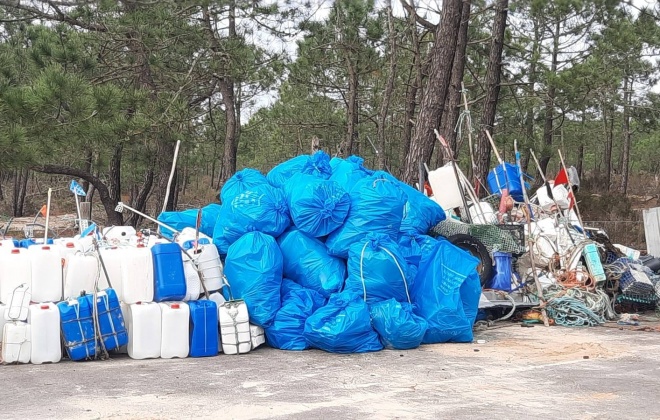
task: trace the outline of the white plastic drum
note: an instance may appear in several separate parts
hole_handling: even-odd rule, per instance
[[[137,303],[126,306],[122,312],[124,316],[128,333],[128,343],[127,350],[130,357],[134,359],[138,359],[159,358],[161,354],[161,333],[162,329],[161,312],[159,304],[151,302],[152,303]]]
[[[0,254],[0,302],[10,305],[14,293],[21,285],[25,285],[24,290],[29,290],[31,286],[31,264],[30,257],[27,250],[22,248],[14,248],[10,252]]]
[[[31,329],[30,325],[24,322],[9,322],[4,325],[3,332],[2,349],[1,354],[3,363],[29,363],[31,354]]]
[[[161,310],[162,320],[161,345],[160,358],[184,358],[188,356],[189,350],[189,341],[190,313],[189,306],[183,302],[164,302],[158,304]]]
[[[139,246],[135,248],[126,248],[121,266],[122,277],[121,295],[118,294],[120,300],[128,304],[140,302],[153,302],[154,287],[152,255],[150,249],[143,246]]]
[[[66,299],[76,298],[81,295],[82,290],[88,293],[94,292],[97,279],[99,275],[99,263],[95,255],[77,253],[67,255],[64,268],[64,291],[63,298]]]
[[[60,251],[55,246],[45,245],[33,245],[28,248],[31,264],[31,289],[33,302],[57,302],[62,300],[63,288],[62,263]]]
[[[60,361],[62,357],[60,339],[60,314],[58,309],[55,304],[50,303],[31,304],[29,310],[29,322],[31,329],[31,353],[30,360],[32,364],[52,363],[56,363]]]

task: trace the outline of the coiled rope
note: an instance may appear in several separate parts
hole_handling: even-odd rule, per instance
[[[546,308],[549,316],[554,320],[557,325],[572,327],[593,326],[599,325],[604,323],[609,319],[614,319],[616,315],[613,310],[608,295],[603,291],[599,289],[589,291],[579,287],[566,288],[559,285],[554,285],[547,288],[545,291],[547,299]]]

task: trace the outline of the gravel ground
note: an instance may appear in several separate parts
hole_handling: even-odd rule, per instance
[[[525,419],[531,417],[593,419],[660,418],[660,333],[624,331],[614,328],[568,329],[557,327],[522,328],[512,325],[477,333],[476,338],[486,343],[427,345],[413,351],[384,351],[372,354],[338,355],[318,351],[286,352],[263,347],[245,355],[198,359],[152,360],[132,360],[122,355],[105,362],[64,362],[54,365],[0,366],[0,418],[142,418],[302,419],[463,418]]]

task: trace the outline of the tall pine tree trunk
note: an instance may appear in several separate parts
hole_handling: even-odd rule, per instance
[[[461,111],[461,105],[462,95],[461,88],[466,60],[466,53],[468,38],[468,30],[471,8],[471,0],[463,0],[461,12],[461,19],[454,58],[452,68],[452,75],[449,89],[442,118],[441,126],[439,131],[448,142],[454,152],[454,157],[458,156],[457,138],[457,134],[455,130]],[[441,157],[443,153],[437,153],[437,156]]]
[[[419,162],[429,162],[436,141],[434,131],[439,126],[442,116],[445,100],[451,79],[451,73],[461,19],[461,12],[462,4],[461,0],[446,0],[443,4],[441,21],[436,30],[434,43],[430,52],[431,62],[427,85],[424,91],[420,111],[415,124],[415,131],[412,138],[409,152],[406,157],[403,178],[404,182],[412,184],[418,177]]]
[[[556,88],[554,82],[551,81],[548,87],[547,96],[545,102],[545,116],[543,137],[544,147],[544,151],[540,159],[540,163],[541,171],[545,174],[547,173],[547,169],[550,159],[550,152],[554,137],[554,109],[556,93]],[[559,39],[561,26],[561,20],[556,21],[553,36],[553,46],[551,58],[551,65],[550,72],[552,75],[556,74],[558,65],[559,43]]]
[[[350,156],[353,152],[353,148],[356,142],[357,138],[358,112],[358,74],[356,64],[347,56],[345,59],[348,72],[348,88],[347,119],[347,125],[346,136],[340,145],[340,150],[339,154],[342,156]]]
[[[628,78],[624,78],[624,95],[623,122],[622,126],[623,136],[622,159],[621,171],[622,181],[620,190],[624,195],[627,194],[629,179],[629,170],[631,142],[630,119],[630,106],[632,94],[632,84]]]
[[[397,58],[396,54],[397,50],[396,35],[394,28],[391,4],[387,8],[388,31],[389,49],[390,58],[388,76],[379,113],[379,120],[377,133],[378,141],[378,165],[381,170],[385,168],[386,164],[385,148],[386,144],[385,128],[392,94],[393,93],[397,67]]]
[[[492,30],[492,36],[485,84],[486,94],[480,124],[481,130],[478,137],[475,162],[476,166],[475,175],[482,185],[486,185],[486,177],[490,168],[491,146],[484,130],[493,131],[497,105],[500,89],[501,70],[504,35],[505,33],[508,10],[508,0],[497,0],[495,7],[495,15]]]

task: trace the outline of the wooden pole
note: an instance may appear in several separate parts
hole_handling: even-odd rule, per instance
[[[584,224],[582,220],[577,201],[577,197],[576,199],[573,189],[573,186],[568,175],[567,169],[565,165],[564,159],[562,153],[560,149],[558,149],[558,151],[562,167],[566,174],[567,179],[570,193],[573,197],[577,216],[583,232],[582,232],[584,235]]]

